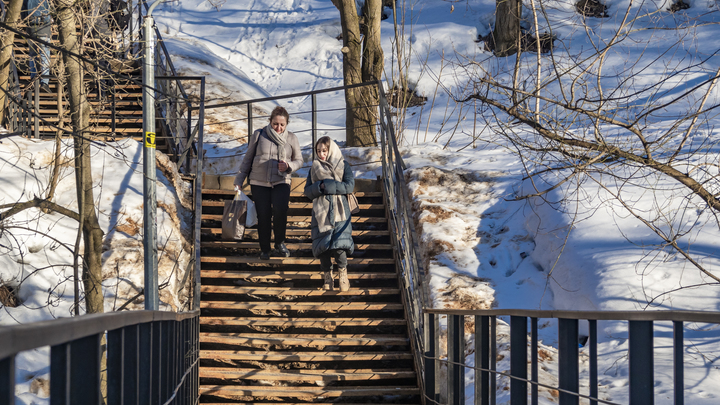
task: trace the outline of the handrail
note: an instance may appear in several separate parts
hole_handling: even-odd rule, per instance
[[[199,316],[199,309],[190,312],[178,313],[163,311],[127,311],[97,314],[92,314],[76,317],[64,318],[12,326],[4,326],[0,331],[0,355],[0,360],[21,351],[29,350],[38,347],[51,346],[103,332],[138,324],[156,321],[180,321]]]
[[[402,283],[401,290],[409,326],[409,331],[413,352],[418,369],[419,383],[421,392],[425,392],[425,370],[423,353],[426,352],[424,338],[426,331],[423,308],[430,305],[428,294],[427,280],[420,257],[419,247],[412,214],[411,205],[403,172],[406,168],[398,146],[392,117],[382,83],[377,83],[380,98],[379,117],[380,123],[384,193],[389,212],[391,232],[396,243],[397,252],[396,259],[399,270],[399,276]],[[425,395],[422,402],[425,403]]]
[[[425,313],[434,314],[472,316],[478,315],[489,316],[517,316],[541,318],[588,320],[613,320],[636,321],[669,321],[692,322],[720,323],[720,312],[712,312],[681,310],[614,311],[583,311],[561,310],[535,310],[513,309],[479,310],[441,309],[424,308]]]

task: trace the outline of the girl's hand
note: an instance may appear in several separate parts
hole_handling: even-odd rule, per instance
[[[324,182],[321,182],[320,185],[320,190],[323,191],[325,190]]]
[[[289,168],[289,166],[287,162],[281,160],[281,161],[278,162],[278,167],[279,171],[284,172]]]

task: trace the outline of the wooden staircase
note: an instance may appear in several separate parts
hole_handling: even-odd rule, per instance
[[[142,86],[142,72],[138,61],[126,60],[110,60],[107,65],[114,72],[127,78],[109,77],[99,82],[87,74],[86,86],[88,90],[87,97],[90,104],[90,126],[89,131],[92,136],[101,140],[111,140],[130,137],[141,142],[143,133],[142,124]],[[71,130],[69,103],[54,74],[65,75],[57,69],[60,58],[58,51],[51,50],[51,78],[49,84],[50,92],[39,89],[38,104],[39,108],[38,137],[43,138],[54,138],[59,132],[63,137],[68,135],[59,129]],[[28,63],[30,58],[29,46],[26,39],[16,34],[14,44],[14,59],[18,72],[22,96],[30,110],[35,110],[35,84],[31,79]],[[35,136],[35,127],[34,118],[29,118],[30,136]],[[59,45],[56,33],[53,33],[52,43]],[[162,150],[162,140],[158,138],[158,148]],[[19,27],[24,31],[26,27]]]
[[[373,403],[418,404],[421,399],[398,282],[383,196],[376,181],[356,180],[356,193],[362,211],[353,217],[353,235],[356,245],[355,253],[348,260],[348,277],[352,288],[347,292],[321,290],[322,278],[318,261],[311,254],[310,225],[311,202],[302,194],[305,179],[293,178],[286,245],[292,253],[290,258],[259,259],[259,247],[256,229],[247,229],[244,241],[224,241],[220,239],[223,201],[234,197],[231,177],[206,176],[203,183],[201,260],[202,268],[200,351],[200,402],[205,404],[256,403]]]

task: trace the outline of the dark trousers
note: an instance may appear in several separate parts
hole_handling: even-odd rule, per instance
[[[321,270],[325,272],[329,272],[332,267],[331,259],[335,257],[335,261],[339,268],[347,268],[347,255],[345,249],[330,249],[320,254],[320,262]]]
[[[271,248],[271,229],[274,233],[274,240],[275,244],[284,243],[286,237],[287,215],[289,205],[290,189],[290,184],[280,184],[273,187],[267,187],[251,185],[251,191],[253,200],[255,204],[258,218],[258,234],[261,251],[266,252],[270,252]]]

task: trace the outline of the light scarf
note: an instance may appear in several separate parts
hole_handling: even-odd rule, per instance
[[[284,133],[279,134],[273,129],[271,125],[266,126],[266,133],[268,137],[271,141],[277,145],[278,153],[278,161],[285,161],[285,147],[287,136],[286,137],[287,131],[282,132]],[[282,175],[286,174],[278,169],[278,174]]]
[[[313,213],[318,224],[318,229],[321,234],[330,231],[334,228],[335,223],[342,222],[346,220],[344,201],[345,199],[344,195],[329,195],[329,199],[322,196],[313,200]],[[311,180],[314,184],[317,181],[327,179],[333,179],[337,181],[342,181],[344,173],[344,159],[339,148],[334,141],[331,140],[328,154],[325,160],[318,159],[313,162],[311,170]],[[330,219],[329,214],[331,206],[334,208],[334,217]]]

